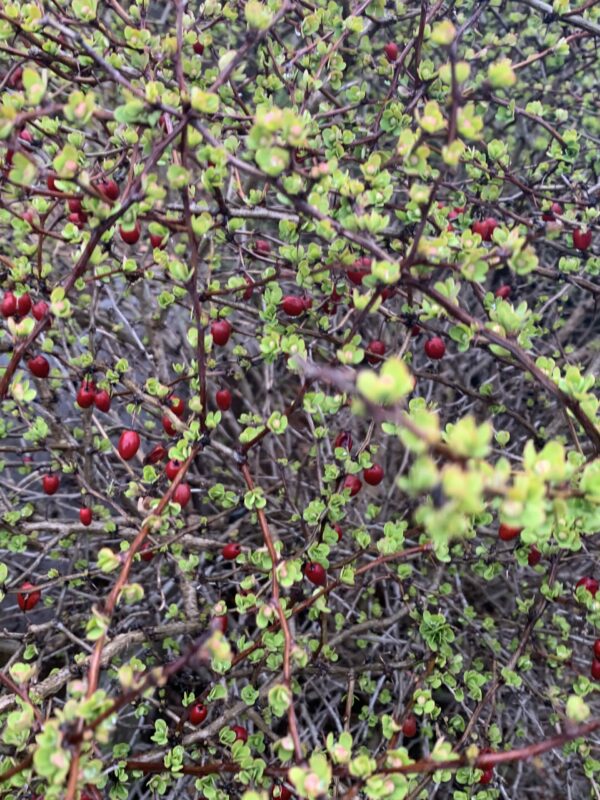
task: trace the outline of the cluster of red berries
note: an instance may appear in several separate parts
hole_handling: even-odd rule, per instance
[[[106,389],[98,390],[95,385],[94,381],[85,379],[79,388],[76,397],[76,402],[79,407],[83,409],[88,409],[94,404],[99,411],[106,413],[110,410],[111,404],[111,396]]]
[[[590,670],[592,678],[597,681],[600,681],[600,639],[596,639],[593,645],[593,658]]]

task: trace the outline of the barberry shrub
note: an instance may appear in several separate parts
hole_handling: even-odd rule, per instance
[[[598,301],[598,5],[537,2],[358,2],[40,0],[0,4],[1,491],[0,778],[3,798],[88,798],[368,798],[376,800],[561,796],[587,797],[598,784],[599,666],[594,647],[600,623],[596,537],[600,524]]]

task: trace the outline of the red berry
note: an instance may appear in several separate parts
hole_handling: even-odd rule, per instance
[[[71,213],[78,213],[82,212],[82,203],[80,198],[76,197],[77,198],[69,198],[67,201],[68,208]]]
[[[10,88],[20,90],[23,88],[22,78],[23,74],[23,68],[19,66],[11,73],[10,77],[7,82],[7,84]]]
[[[194,52],[195,53],[199,55],[202,55],[204,51],[204,46],[201,42],[197,41],[193,44],[193,48]]]
[[[199,702],[190,708],[189,715],[189,720],[191,724],[196,725],[200,725],[206,718],[208,714],[208,710],[204,704]]]
[[[181,418],[185,412],[185,404],[183,400],[177,396],[173,396],[169,398],[169,406],[171,411],[179,418]]]
[[[226,320],[219,320],[212,323],[211,328],[211,334],[215,345],[220,346],[226,345],[232,333],[232,325]]]
[[[464,213],[465,209],[464,205],[463,207],[456,207],[452,208],[448,215],[448,220],[453,220],[457,218],[460,214]]]
[[[48,376],[50,368],[49,363],[45,357],[41,355],[39,355],[27,361],[27,365],[32,374],[36,377],[41,378],[45,378]]]
[[[343,531],[340,525],[338,524],[333,524],[332,527],[334,529],[337,534],[338,542],[342,539],[343,535]]]
[[[33,210],[29,209],[22,214],[22,219],[28,223],[29,225],[33,225],[35,217]]]
[[[472,225],[472,232],[480,235],[483,241],[487,242],[491,241],[494,230],[498,227],[498,223],[495,218],[491,217],[485,218],[487,219],[475,221]]]
[[[443,358],[446,349],[444,341],[439,337],[436,336],[426,341],[424,347],[425,354],[432,360],[438,360]]]
[[[33,141],[33,136],[28,130],[24,129],[19,133],[18,138],[25,142],[30,143],[34,142]]]
[[[479,783],[485,785],[489,784],[493,780],[494,774],[493,766],[488,768],[484,769],[481,778],[479,779]]]
[[[167,451],[164,446],[159,444],[155,446],[147,456],[145,460],[145,464],[155,464],[165,459],[167,455]]]
[[[236,741],[240,741],[244,743],[248,740],[248,734],[247,730],[243,727],[238,725],[233,725],[235,726],[231,726],[231,730],[235,733],[236,737]]]
[[[177,435],[177,431],[173,424],[168,416],[164,415],[162,418],[162,424],[165,431],[168,435],[173,437]]]
[[[573,231],[573,246],[577,249],[581,251],[587,250],[590,246],[592,242],[592,233],[590,229],[583,231],[581,229],[577,229]]]
[[[216,392],[216,403],[218,408],[222,411],[226,411],[230,409],[232,402],[232,397],[231,392],[227,389],[222,389]]]
[[[384,475],[384,471],[382,467],[378,464],[374,464],[369,468],[365,469],[363,472],[363,477],[366,483],[370,485],[375,486],[379,484],[383,479]]]
[[[119,227],[120,236],[125,243],[132,245],[138,242],[141,234],[141,227],[139,221],[136,221],[133,228],[126,228],[123,226]]]
[[[348,489],[350,490],[350,496],[352,497],[358,494],[362,488],[362,484],[359,477],[354,474],[350,474],[345,477],[342,487],[343,490]]]
[[[118,444],[118,450],[120,457],[127,461],[132,459],[136,454],[139,448],[141,442],[139,434],[137,432],[130,430],[126,430],[121,433]]]
[[[374,340],[369,343],[366,350],[367,356],[367,361],[371,364],[376,364],[380,362],[382,358],[386,351],[385,344],[380,340]]]
[[[39,321],[45,316],[49,309],[49,305],[45,301],[41,300],[32,306],[32,313],[35,319]]]
[[[502,523],[499,527],[498,533],[499,537],[502,541],[510,541],[516,538],[521,534],[522,528],[512,526]]]
[[[386,57],[389,62],[394,63],[397,59],[399,55],[399,49],[397,44],[393,42],[389,42],[384,47],[384,52]]]
[[[140,547],[138,551],[140,555],[141,560],[145,562],[151,561],[154,557],[154,552],[152,551],[150,543],[148,541],[144,541]]]
[[[541,559],[542,555],[538,548],[534,545],[532,545],[528,554],[528,563],[531,568],[537,565]]]
[[[600,660],[600,639],[598,639],[594,641],[593,650],[595,658]]]
[[[41,598],[41,591],[38,590],[30,591],[35,585],[27,581],[21,585],[19,593],[17,595],[17,602],[21,610],[25,612],[33,609],[37,605]]]
[[[78,229],[82,229],[87,221],[87,215],[82,211],[71,213],[68,216],[68,221],[75,225]]]
[[[512,291],[510,285],[502,285],[495,291],[495,296],[503,299],[507,299],[510,295]]]
[[[555,202],[551,205],[550,209],[542,214],[542,219],[545,221],[553,221],[556,216],[561,216],[563,213],[563,208],[559,203]]]
[[[346,431],[341,431],[336,437],[334,441],[334,448],[345,448],[349,452],[352,450],[353,440],[350,432]]]
[[[591,674],[594,680],[600,680],[600,660],[594,658],[591,665]]]
[[[120,191],[117,183],[111,179],[103,179],[95,184],[95,187],[100,194],[111,200],[116,200],[119,196]]]
[[[291,791],[284,785],[274,784],[271,790],[271,797],[275,800],[290,800],[293,796]]]
[[[308,562],[304,568],[304,575],[312,584],[319,586],[324,586],[327,581],[326,571],[322,565],[316,562]]]
[[[288,295],[283,298],[281,302],[281,306],[283,310],[288,316],[295,317],[299,316],[305,312],[305,305],[304,298],[292,295]]]
[[[2,301],[0,305],[0,310],[3,316],[7,318],[14,316],[17,312],[17,299],[13,292],[9,291],[4,294]]]
[[[227,543],[222,549],[221,554],[224,559],[229,560],[234,560],[240,555],[241,551],[241,546],[237,543]]]
[[[111,396],[108,391],[103,389],[97,392],[94,399],[97,409],[102,412],[106,413],[110,410],[111,404]]]
[[[80,521],[84,526],[88,526],[91,524],[93,517],[93,513],[91,508],[87,507],[82,507],[79,512]]]
[[[263,239],[257,239],[254,245],[256,253],[257,252],[264,255],[267,255],[271,253],[271,246],[269,242]]]
[[[595,596],[600,586],[599,582],[595,579],[589,576],[585,576],[580,579],[576,584],[576,588],[583,587],[593,596]]]
[[[186,506],[191,498],[191,489],[189,483],[180,483],[177,487],[173,495],[173,501],[179,504],[183,508]]]
[[[161,234],[150,234],[150,242],[153,249],[155,248],[164,249],[166,242],[166,237]]]
[[[355,261],[353,265],[346,272],[348,278],[354,285],[361,285],[363,281],[363,278],[370,274],[371,270],[371,259],[367,257],[361,257]]]
[[[55,182],[58,176],[54,174],[49,174],[46,180],[47,186],[50,191],[58,191]]]
[[[32,302],[29,294],[25,293],[17,298],[17,311],[20,316],[24,316],[29,313],[32,307]]]
[[[246,287],[242,296],[243,300],[248,300],[252,297],[254,289],[254,283],[250,277],[245,276]]]
[[[79,389],[77,393],[76,400],[77,403],[81,408],[86,409],[90,407],[94,404],[96,393],[95,386],[93,382],[84,381]]]
[[[402,728],[402,732],[405,737],[410,738],[415,737],[417,730],[417,724],[416,717],[412,714],[410,714],[403,723]]]
[[[58,474],[50,473],[43,476],[42,481],[42,487],[45,494],[49,495],[53,495],[58,491],[60,483],[60,478]]]
[[[165,473],[167,477],[170,481],[173,481],[180,470],[181,464],[178,460],[170,460],[167,464],[165,469]]]
[[[228,629],[228,619],[227,615],[220,615],[212,618],[211,623],[211,628],[214,630],[219,630],[222,634],[226,634]]]

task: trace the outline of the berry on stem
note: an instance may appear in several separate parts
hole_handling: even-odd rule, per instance
[[[584,587],[594,598],[600,586],[599,582],[594,578],[590,576],[583,576],[576,584],[576,588]]]
[[[93,518],[93,514],[92,509],[86,506],[81,508],[79,512],[80,521],[83,525],[87,527],[91,524]]]
[[[141,442],[139,434],[137,432],[130,430],[126,430],[121,433],[118,444],[118,450],[120,457],[127,461],[132,459],[136,454],[139,448]]]
[[[305,303],[304,298],[292,295],[286,295],[281,302],[281,308],[288,316],[295,317],[299,316],[305,312]]]
[[[39,602],[41,598],[41,591],[39,590],[29,591],[34,588],[34,585],[26,580],[21,586],[17,596],[17,602],[20,609],[24,612],[32,610]]]
[[[436,336],[426,341],[424,347],[425,354],[432,360],[440,360],[444,356],[446,349],[445,343],[440,337]]]
[[[385,344],[380,340],[372,340],[366,348],[366,357],[369,364],[376,364],[381,362],[386,350]]]
[[[173,497],[173,501],[179,504],[183,508],[186,506],[191,498],[191,486],[187,483],[180,483],[175,490]]]
[[[60,483],[60,478],[58,474],[53,473],[49,473],[44,475],[42,479],[42,486],[43,490],[46,495],[53,495],[58,491]]]
[[[593,650],[595,658],[600,660],[600,639],[596,639],[593,646]]]
[[[165,473],[167,477],[170,481],[173,481],[178,473],[181,466],[181,462],[171,459],[167,464],[165,468]]]
[[[528,556],[528,566],[533,567],[537,565],[541,559],[542,555],[538,548],[534,545],[532,545],[529,551]]]
[[[154,464],[158,463],[166,458],[167,454],[167,449],[162,445],[158,444],[153,448],[147,456],[145,460],[145,464]]]
[[[49,309],[49,305],[45,301],[41,300],[32,306],[32,313],[35,319],[39,321],[45,316]]]
[[[5,318],[9,318],[13,316],[17,313],[17,299],[13,292],[9,291],[4,294],[2,301],[0,305],[0,311]]]
[[[177,431],[172,422],[170,418],[166,414],[162,418],[162,424],[164,429],[168,436],[173,437],[177,435]]]
[[[241,547],[239,543],[234,543],[230,542],[223,547],[221,553],[222,557],[227,560],[234,560],[240,555],[241,551]]]
[[[49,363],[45,357],[40,355],[30,359],[27,363],[28,368],[35,377],[42,378],[48,377],[50,368]]]
[[[111,404],[111,395],[105,389],[98,391],[95,395],[94,401],[97,409],[102,412],[106,413],[110,410]]]
[[[220,346],[225,346],[230,338],[232,331],[232,325],[226,320],[217,320],[211,324],[211,334],[215,345]]]
[[[310,582],[317,586],[324,586],[327,581],[326,571],[322,565],[316,562],[308,562],[304,568],[304,575]]]
[[[366,483],[370,485],[375,486],[379,484],[383,480],[384,476],[384,471],[380,464],[374,464],[368,468],[363,471],[363,477]]]
[[[389,42],[384,47],[384,52],[387,59],[390,63],[394,63],[397,59],[399,55],[399,50],[398,45],[394,42]]]
[[[94,383],[90,381],[84,381],[77,392],[76,401],[80,408],[85,409],[90,408],[94,403],[96,395],[96,392]]]
[[[133,228],[127,228],[122,225],[119,228],[119,232],[122,240],[127,244],[132,245],[138,242],[141,234],[141,227],[139,221],[136,221]]]
[[[343,448],[350,452],[353,446],[353,440],[351,435],[349,431],[341,431],[336,437],[334,441],[334,448]]]
[[[17,298],[17,311],[20,316],[24,316],[29,313],[32,307],[32,302],[29,293],[25,293]]]
[[[577,249],[581,251],[587,250],[590,246],[592,242],[592,231],[589,229],[585,230],[577,229],[573,231],[573,246]]]
[[[221,389],[216,392],[216,396],[215,396],[217,407],[222,411],[227,411],[230,409],[232,402],[232,397],[231,392],[227,389]]]
[[[498,223],[496,219],[492,217],[488,217],[483,220],[479,220],[474,222],[471,229],[473,233],[479,234],[481,236],[482,240],[487,242],[491,241],[494,230],[498,227]]]
[[[592,678],[596,681],[600,681],[600,660],[594,658],[591,665],[591,670],[590,670]]]
[[[208,714],[208,710],[204,704],[200,702],[196,702],[190,709],[189,714],[189,720],[191,724],[196,725],[200,725],[206,718]]]
[[[232,725],[231,730],[235,733],[236,741],[240,741],[244,743],[248,740],[248,731],[244,727],[237,725]]]
[[[412,738],[416,735],[417,729],[417,722],[416,717],[412,714],[408,715],[402,725],[402,732],[404,736],[408,738]]]
[[[342,486],[342,490],[349,489],[350,491],[350,496],[352,497],[357,495],[360,491],[362,487],[362,484],[359,477],[354,474],[348,474],[344,479]]]
[[[523,529],[519,527],[511,526],[501,523],[499,527],[498,533],[499,537],[502,541],[510,541],[518,537]]]

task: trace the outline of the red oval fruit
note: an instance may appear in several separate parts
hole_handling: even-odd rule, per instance
[[[218,408],[222,411],[227,411],[230,409],[232,402],[232,397],[231,392],[227,389],[221,389],[216,392],[216,403]]]
[[[98,192],[106,198],[112,200],[116,200],[119,196],[120,192],[118,184],[112,179],[104,179],[94,184],[94,185]]]
[[[227,615],[220,615],[212,618],[211,623],[211,629],[215,630],[219,630],[222,634],[226,634],[228,629],[228,619]]]
[[[105,389],[98,391],[95,395],[94,401],[96,406],[99,411],[106,413],[110,410],[111,404],[111,395]]]
[[[288,316],[295,317],[299,316],[305,312],[305,306],[304,299],[301,297],[292,295],[288,295],[283,298],[281,302],[281,308]]]
[[[551,205],[550,209],[542,214],[542,219],[545,221],[553,221],[556,216],[561,216],[563,213],[563,208],[559,203],[555,202]]]
[[[326,571],[322,565],[316,562],[308,562],[304,568],[304,575],[312,584],[319,586],[324,586],[327,581]]]
[[[382,467],[378,464],[374,464],[369,468],[365,469],[363,472],[363,477],[366,483],[370,485],[375,486],[379,484],[383,479],[384,475],[384,471]]]
[[[25,293],[17,298],[17,311],[19,315],[24,316],[29,313],[32,307],[32,302],[29,294]]]
[[[402,725],[402,732],[405,737],[410,738],[415,737],[417,730],[417,722],[416,717],[411,713],[404,721]]]
[[[494,230],[498,227],[498,223],[496,219],[492,217],[485,218],[487,219],[475,221],[472,225],[471,229],[473,233],[477,233],[481,236],[482,240],[487,242],[491,241]]]
[[[152,551],[150,543],[148,541],[144,541],[138,550],[141,560],[145,562],[150,562],[154,557],[154,552]]]
[[[41,591],[39,590],[30,591],[35,585],[27,581],[26,580],[21,586],[17,596],[17,602],[21,610],[25,612],[32,610],[37,605],[41,598]]]
[[[150,242],[153,249],[157,248],[163,250],[166,245],[166,236],[161,234],[150,234]]]
[[[250,277],[245,276],[246,287],[242,296],[243,300],[248,300],[252,297],[254,289],[254,283]]]
[[[78,213],[82,212],[82,203],[81,198],[76,197],[74,198],[68,198],[67,203],[68,208],[71,213]]]
[[[141,227],[139,221],[136,221],[133,228],[126,228],[123,226],[119,226],[119,232],[122,240],[126,243],[130,245],[137,243],[140,237],[141,233]]]
[[[534,545],[532,545],[529,551],[528,556],[528,566],[533,567],[537,565],[541,559],[542,555],[538,548]]]
[[[348,474],[344,479],[342,486],[342,490],[349,489],[350,491],[350,496],[352,497],[357,495],[360,491],[362,487],[362,484],[359,477],[353,474]]]
[[[386,57],[389,62],[394,63],[397,59],[399,55],[399,50],[398,45],[394,42],[389,42],[384,47],[384,52]]]
[[[595,596],[600,586],[598,581],[592,577],[588,576],[583,576],[576,584],[576,588],[583,587],[593,596]]]
[[[84,381],[77,392],[76,401],[79,406],[84,409],[90,408],[94,404],[96,393],[94,382]]]
[[[573,246],[577,249],[581,251],[587,250],[590,246],[592,242],[592,231],[589,229],[585,230],[577,229],[573,231]]]
[[[264,255],[267,255],[271,253],[271,246],[269,242],[263,239],[257,239],[254,244],[255,251]]]
[[[593,679],[599,682],[600,678],[600,660],[594,658],[592,662],[590,671]]]
[[[334,448],[345,448],[349,453],[352,449],[353,445],[353,440],[351,435],[349,431],[341,431],[336,437],[334,441]]]
[[[371,364],[376,364],[380,362],[386,351],[385,344],[380,340],[372,340],[367,347],[366,352],[367,361]]]
[[[183,508],[186,506],[191,498],[191,488],[189,484],[185,483],[180,483],[175,490],[173,497],[173,501],[179,504]]]
[[[47,188],[51,191],[58,191],[55,182],[58,176],[52,173],[48,175],[46,180],[47,186]]]
[[[502,541],[510,541],[518,537],[523,529],[518,527],[510,526],[506,524],[502,523],[499,527],[498,533],[499,537]]]
[[[88,526],[91,524],[93,517],[93,513],[91,508],[87,507],[82,507],[79,512],[80,521],[84,526]]]
[[[87,215],[82,211],[77,212],[73,212],[68,215],[68,221],[75,225],[80,230],[84,227],[87,220]]]
[[[33,141],[33,137],[31,133],[26,129],[24,129],[18,134],[18,138],[25,142],[30,143],[30,145]]]
[[[343,531],[340,525],[338,524],[333,524],[332,527],[337,534],[338,542],[343,538]]]
[[[170,460],[167,464],[165,469],[165,473],[167,477],[170,481],[173,481],[180,470],[181,464],[178,460]]]
[[[444,341],[439,337],[436,336],[426,341],[424,347],[425,354],[432,360],[438,360],[443,358],[446,349]]]
[[[222,557],[227,560],[234,560],[240,555],[241,551],[241,547],[239,543],[230,542],[223,547],[221,553]]]
[[[361,285],[365,277],[371,273],[371,259],[367,257],[362,257],[357,259],[351,267],[347,269],[346,273],[349,280],[356,285]]]
[[[136,454],[139,448],[141,442],[139,434],[137,432],[130,430],[126,430],[121,433],[118,444],[118,450],[120,457],[127,461],[132,459]]]
[[[201,42],[197,41],[193,44],[193,52],[199,55],[202,55],[204,51],[204,46]]]
[[[50,368],[49,363],[45,357],[41,355],[39,355],[27,361],[27,365],[32,374],[36,377],[40,378],[44,378],[48,377]]]
[[[292,792],[285,786],[278,784],[274,784],[271,790],[271,797],[275,800],[290,800],[293,796]]]
[[[53,495],[58,491],[60,483],[60,478],[58,474],[53,473],[49,473],[44,475],[42,479],[42,487],[45,494],[49,495]]]
[[[185,405],[184,401],[179,397],[174,395],[169,398],[168,404],[171,411],[179,418],[181,418],[185,412]]]
[[[502,285],[495,291],[495,296],[506,300],[510,295],[512,291],[510,285]]]
[[[479,783],[485,785],[489,784],[493,780],[494,774],[493,766],[488,768],[484,769],[482,775],[479,780]]]
[[[4,294],[2,301],[0,305],[0,310],[3,316],[7,318],[14,316],[17,312],[17,299],[13,292],[9,291]]]
[[[159,444],[154,447],[145,459],[145,463],[150,464],[154,464],[158,463],[166,458],[167,454],[167,450],[164,446]]]
[[[39,321],[45,316],[49,309],[49,304],[42,300],[40,300],[32,306],[32,313],[35,319]]]
[[[248,734],[247,730],[243,727],[238,725],[231,726],[231,730],[235,733],[236,737],[236,741],[240,741],[244,743],[248,740]]]
[[[211,328],[211,334],[215,345],[222,346],[226,345],[232,333],[232,325],[226,320],[219,320],[212,323]]]
[[[600,660],[600,639],[596,639],[594,643],[593,648],[594,655],[596,658]]]
[[[173,437],[177,435],[177,431],[172,422],[168,416],[164,415],[162,418],[162,424],[165,431],[168,435]]]
[[[200,702],[193,705],[190,709],[189,714],[189,719],[190,723],[194,725],[198,725],[202,723],[206,718],[208,714],[208,710],[204,704]]]

